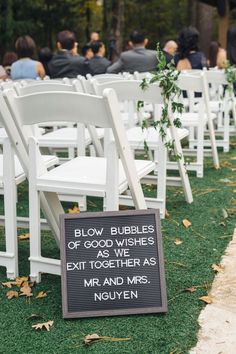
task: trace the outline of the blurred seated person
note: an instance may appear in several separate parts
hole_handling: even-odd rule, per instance
[[[57,48],[58,50],[56,54],[54,54],[49,64],[50,77],[53,78],[65,78],[63,77],[74,78],[78,75],[86,75],[86,70],[85,59],[77,53],[77,43],[75,35],[72,31],[65,30],[58,33],[57,38]]]
[[[48,47],[44,47],[40,49],[38,56],[40,61],[44,67],[44,68],[46,75],[50,76],[49,63],[53,56],[53,54],[50,48]]]
[[[129,46],[131,49],[121,53],[119,59],[113,64],[107,68],[107,73],[114,73],[125,72],[134,73],[134,71],[142,72],[146,72],[153,71],[156,67],[157,63],[156,50],[149,50],[145,48],[148,43],[148,39],[144,35],[144,34],[138,31],[133,31],[130,36]]]
[[[81,52],[82,52],[82,56],[87,60],[90,60],[94,55],[94,53],[93,52],[90,44],[85,44],[87,45],[83,46]]]
[[[201,69],[205,66],[207,66],[206,56],[200,51],[198,47],[199,33],[196,28],[190,26],[184,28],[181,32],[179,36],[178,43],[178,51],[174,58],[175,63],[177,70]]]
[[[0,80],[4,80],[8,78],[8,76],[3,66],[1,64],[0,67]]]
[[[17,39],[15,45],[17,55],[19,59],[12,64],[11,69],[11,77],[13,80],[30,79],[39,79],[37,78],[43,79],[45,76],[45,71],[43,66],[41,62],[32,59],[36,49],[36,46],[34,41],[30,36],[26,35],[27,36],[22,36]]]
[[[100,41],[100,37],[98,32],[93,31],[93,32],[90,33],[90,39],[89,43],[92,44],[90,43],[95,42]]]
[[[212,41],[210,44],[209,51],[209,61],[208,63],[209,67],[213,68],[218,67],[216,68],[221,69],[226,68],[227,64],[227,54],[225,49],[221,47],[220,43],[216,41]]]
[[[162,50],[164,55],[165,55],[167,65],[174,57],[174,56],[176,53],[178,46],[176,42],[172,40],[170,40],[166,42]]]
[[[3,57],[2,65],[6,72],[8,78],[12,77],[11,76],[11,67],[14,62],[17,61],[18,58],[16,53],[14,52],[6,52]]]
[[[105,46],[103,42],[99,41],[95,42],[92,42],[91,44],[91,48],[94,55],[93,56],[89,61],[88,64],[89,71],[91,75],[95,75],[102,74],[106,73],[107,68],[111,65],[111,62],[106,58],[105,57]]]

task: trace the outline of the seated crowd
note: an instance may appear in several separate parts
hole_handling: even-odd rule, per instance
[[[38,54],[39,60],[35,60],[36,49],[36,45],[33,39],[27,35],[19,37],[16,41],[15,46],[15,52],[8,52],[4,55],[2,63],[0,66],[0,79],[4,79],[10,78],[14,80],[25,79],[42,79],[47,75],[51,78],[74,78],[78,75],[84,76],[88,73],[92,75],[107,73],[114,73],[125,72],[134,73],[135,71],[142,72],[148,72],[152,71],[156,68],[157,62],[156,51],[147,49],[148,40],[144,34],[138,31],[133,31],[130,36],[127,50],[121,53],[117,60],[113,62],[107,59],[105,45],[99,38],[98,32],[91,32],[90,42],[85,45],[81,50],[81,56],[78,51],[78,44],[75,34],[67,29],[58,33],[56,46],[57,52],[53,53],[49,47],[41,48]],[[226,51],[222,48],[218,42],[211,42],[208,60],[198,47],[199,32],[193,27],[190,26],[183,29],[179,35],[178,41],[170,40],[165,43],[162,50],[167,62],[173,61],[178,70],[195,69],[201,69],[204,67],[212,67],[225,68],[227,61]],[[228,38],[233,38],[229,31]]]

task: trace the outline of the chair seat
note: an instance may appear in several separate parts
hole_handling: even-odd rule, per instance
[[[76,147],[77,145],[77,128],[62,128],[57,130],[56,130],[43,135],[38,138],[39,146],[44,147],[63,147],[61,148]],[[85,144],[88,145],[93,142],[90,135],[88,129],[85,129]],[[96,129],[98,136],[99,139],[103,138],[104,134],[104,129],[100,128]]]
[[[87,157],[83,156],[81,157],[77,157],[42,175],[37,180],[37,189],[47,191],[56,191],[60,193],[79,194],[83,194],[97,196],[105,196],[107,188],[106,183],[106,159],[101,157]],[[144,160],[135,160],[136,167],[139,179],[154,170],[155,166],[152,161]],[[127,188],[128,184],[121,161],[119,159],[119,193],[124,192]],[[83,176],[81,173],[83,171]]]
[[[159,137],[159,135],[158,131],[154,127],[150,127],[146,129],[142,130],[142,128],[140,127],[136,127],[129,129],[126,131],[129,143],[132,148],[138,148],[143,149],[144,147],[144,142],[145,140],[147,144],[150,149],[156,149]],[[181,140],[190,134],[188,130],[183,128],[178,128],[177,131],[180,140]],[[167,141],[171,141],[171,136],[169,128],[167,131]]]
[[[198,113],[186,112],[188,113],[182,113],[181,116],[180,121],[181,119],[182,126],[198,126],[199,124],[199,117]],[[217,118],[216,114],[215,113],[211,113],[211,118],[212,120]],[[204,122],[206,125],[207,121],[207,116],[208,115],[204,114]]]
[[[211,112],[217,113],[221,111],[222,107],[222,102],[217,100],[213,101],[210,101],[209,104]],[[200,106],[196,104],[194,107],[194,112],[198,112],[198,107]]]
[[[16,185],[17,185],[25,180],[26,177],[22,167],[18,158],[16,157],[18,156],[14,156],[14,160],[15,164],[14,168],[15,170],[15,181]],[[53,155],[42,155],[47,168],[49,168],[57,164],[58,164],[58,157],[57,157]],[[3,188],[3,156],[4,155],[0,154],[0,188]]]

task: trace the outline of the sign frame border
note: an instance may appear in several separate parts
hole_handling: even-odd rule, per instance
[[[162,237],[158,238],[158,233],[162,236],[160,222],[160,214],[158,209],[151,209],[147,210],[133,210],[117,211],[95,212],[90,212],[74,214],[60,214],[60,242],[61,264],[61,284],[62,308],[63,318],[67,319],[74,318],[86,318],[93,317],[112,316],[127,315],[159,313],[163,313],[167,312],[167,301],[166,286],[164,264],[164,259],[162,241]],[[68,309],[67,284],[67,274],[65,265],[66,263],[66,252],[65,243],[66,239],[65,230],[65,221],[69,219],[92,218],[98,218],[124,216],[147,215],[145,214],[154,215],[156,227],[157,257],[159,269],[160,283],[160,290],[162,302],[162,306],[145,307],[129,308],[109,310],[98,310],[69,312]]]

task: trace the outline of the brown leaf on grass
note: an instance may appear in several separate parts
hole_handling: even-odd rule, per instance
[[[80,208],[75,206],[71,209],[68,209],[68,213],[71,214],[75,214],[80,213]]]
[[[223,272],[225,268],[223,265],[219,264],[220,265],[214,264],[212,264],[211,268],[216,272]]]
[[[185,228],[189,228],[192,224],[188,219],[183,219],[182,222]]]
[[[228,213],[228,214],[232,215],[236,214],[236,208],[228,208],[226,209]]]
[[[7,282],[3,282],[1,283],[3,287],[8,288],[12,288],[12,286],[16,285],[16,282],[14,281],[11,281]]]
[[[26,234],[22,234],[18,236],[19,240],[29,240],[30,236],[30,233],[24,233]]]
[[[212,297],[210,295],[204,296],[203,296],[198,299],[208,304],[211,304],[213,301]]]
[[[231,168],[230,170],[233,172],[235,172],[236,170],[236,168]]]
[[[23,283],[27,281],[28,281],[29,277],[27,276],[23,276],[21,277],[17,277],[15,281],[17,286],[19,287],[22,286]]]
[[[21,287],[20,290],[21,291],[20,296],[32,297],[33,295],[31,291],[32,290],[30,286],[28,285]]]
[[[236,156],[232,157],[231,156],[230,160],[236,160]]]
[[[167,209],[165,209],[165,218],[169,218],[170,216],[170,215]]]
[[[220,163],[221,167],[225,167],[232,166],[232,162],[231,164],[230,162],[225,160],[226,161],[221,161]]]
[[[174,242],[176,246],[177,244],[177,246],[182,244],[184,242],[182,240],[178,239],[177,238]]]
[[[6,293],[6,297],[9,299],[16,298],[18,297],[18,292],[16,291],[11,290]]]
[[[50,327],[53,325],[54,321],[50,321],[49,319],[49,321],[42,323],[38,323],[34,325],[32,325],[32,329],[33,328],[36,330],[41,329],[39,330],[46,329],[48,331],[50,331]]]
[[[42,318],[42,316],[38,314],[31,314],[28,318],[27,316],[27,320],[34,320]]]
[[[131,339],[129,338],[119,338],[107,336],[100,336],[95,333],[90,335],[85,336],[83,341],[85,345],[87,345],[91,344],[95,342],[102,341],[126,341]]]
[[[90,344],[92,342],[100,339],[100,336],[95,333],[94,334],[88,335],[84,337],[84,343],[86,344]]]
[[[38,298],[38,299],[47,297],[47,292],[41,291],[37,294],[36,298]]]
[[[194,286],[187,288],[184,289],[185,292],[191,292],[191,293],[196,291],[198,289]]]

